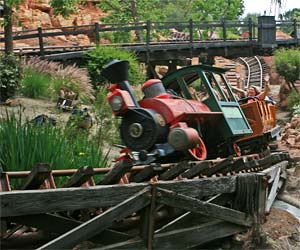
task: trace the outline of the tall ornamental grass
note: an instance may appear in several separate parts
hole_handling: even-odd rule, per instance
[[[23,96],[32,98],[43,97],[49,98],[55,100],[57,99],[58,92],[61,87],[67,88],[79,94],[79,98],[85,103],[89,103],[94,100],[94,91],[88,73],[86,69],[77,67],[74,65],[69,65],[65,67],[59,63],[40,59],[39,57],[34,57],[25,62],[24,62],[22,66],[24,71],[23,77],[21,81],[21,85],[20,92]]]
[[[17,116],[7,113],[6,118],[1,121],[0,126],[0,166],[6,171],[10,171],[31,170],[34,165],[38,163],[48,163],[52,169],[63,169],[78,168],[87,165],[94,167],[106,166],[106,156],[102,156],[101,148],[97,139],[88,137],[85,133],[74,133],[70,134],[68,131],[69,127],[64,128],[56,127],[50,124],[38,125],[28,121],[23,124],[21,115]],[[71,136],[65,136],[69,134]]]

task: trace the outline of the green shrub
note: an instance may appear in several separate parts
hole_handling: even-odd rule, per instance
[[[9,98],[14,96],[16,92],[20,82],[21,74],[21,69],[19,60],[14,56],[12,55],[1,55],[0,53],[0,101],[5,101]]]
[[[299,114],[300,112],[300,93],[299,93],[294,90],[292,91],[291,91],[287,99],[288,107],[289,110],[294,114]]]
[[[289,94],[287,100],[288,104],[288,108],[291,109],[295,106],[300,105],[300,93],[299,93],[294,90],[292,90]]]
[[[105,78],[101,77],[101,72],[104,66],[111,61],[115,59],[124,60],[129,61],[129,82],[132,84],[138,84],[144,82],[145,78],[145,74],[141,70],[139,66],[138,60],[134,54],[127,50],[122,49],[114,47],[106,46],[98,46],[96,49],[86,54],[88,58],[88,63],[87,67],[94,87],[101,85],[105,82]]]
[[[49,97],[49,87],[51,84],[51,77],[48,73],[44,73],[36,71],[33,69],[25,69],[24,72],[21,82],[20,94],[27,97],[31,98],[44,97]]]
[[[299,80],[300,72],[300,50],[295,48],[296,49],[280,49],[275,51],[275,65],[277,73],[284,77],[287,81],[287,82],[294,83],[298,78]]]

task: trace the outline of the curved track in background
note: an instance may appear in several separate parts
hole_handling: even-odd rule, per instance
[[[267,66],[263,59],[259,57],[255,56],[253,57],[239,57],[237,61],[238,61],[245,65],[246,69],[245,88],[248,88],[250,85],[254,85],[260,88],[260,89],[264,87],[265,81],[264,82],[264,77],[267,72]]]

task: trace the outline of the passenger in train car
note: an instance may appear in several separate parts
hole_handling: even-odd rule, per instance
[[[267,74],[264,79],[265,81],[265,86],[263,90],[264,91],[260,91],[258,87],[253,85],[250,85],[247,90],[247,91],[234,87],[232,87],[233,92],[241,99],[249,97],[253,97],[254,98],[249,98],[246,103],[250,103],[259,100],[265,100],[267,97],[268,99],[267,94],[268,94],[270,90],[269,83],[270,76]]]

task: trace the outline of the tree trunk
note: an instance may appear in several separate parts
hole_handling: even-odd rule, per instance
[[[13,53],[13,45],[12,26],[12,10],[11,6],[8,5],[6,0],[4,0],[4,4],[3,15],[5,21],[4,32],[5,54],[9,54]]]
[[[137,0],[132,0],[131,3],[131,11],[134,22],[139,22],[139,20],[137,12]],[[143,39],[142,34],[140,30],[135,30],[135,33],[137,38],[139,42],[143,42]]]

